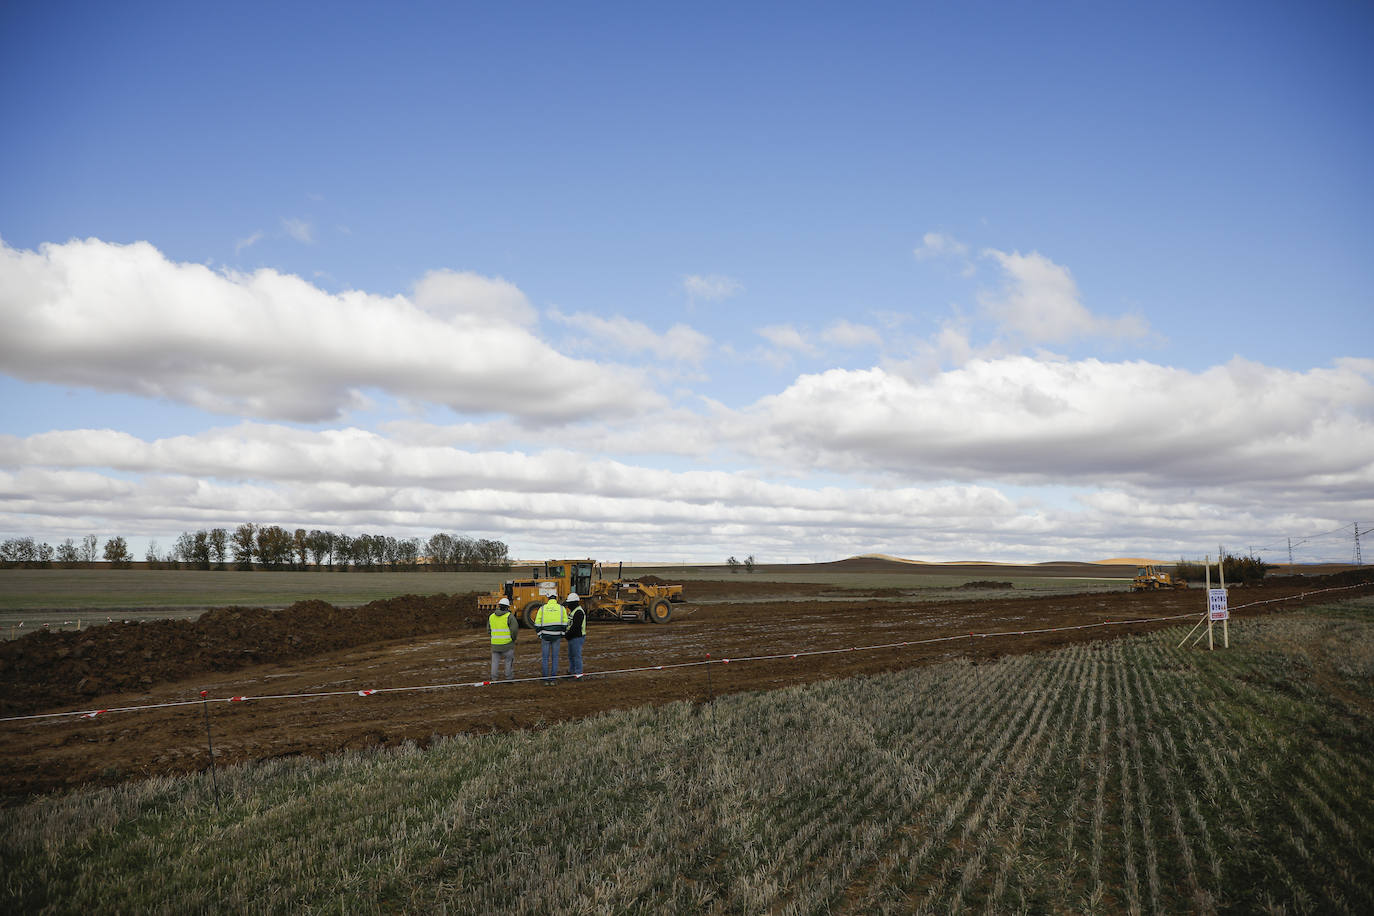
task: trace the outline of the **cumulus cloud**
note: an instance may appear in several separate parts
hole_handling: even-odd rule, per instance
[[[608,348],[613,352],[624,352],[650,354],[658,359],[670,362],[700,364],[709,354],[713,345],[710,338],[685,324],[677,323],[661,334],[642,323],[620,316],[607,318],[583,312],[568,314],[554,309],[549,311],[549,317],[569,328],[577,347],[585,348],[593,352],[601,352]]]
[[[1202,547],[1244,531],[1264,530],[1276,510],[1300,530],[1331,513],[1370,512],[1371,468],[1346,454],[1321,462],[1312,458],[1326,443],[1287,448],[1287,458],[1298,462],[1278,490],[1264,473],[1222,474],[1216,469],[1247,452],[1222,436],[1209,482],[1146,476],[1082,493],[1072,486],[1073,467],[1058,470],[1048,451],[1002,462],[1070,481],[1068,485],[992,485],[971,479],[916,484],[908,468],[866,484],[836,485],[781,481],[784,444],[771,444],[775,464],[766,475],[748,464],[732,470],[673,470],[638,465],[554,447],[535,451],[490,451],[406,441],[355,428],[315,431],[270,424],[249,423],[190,435],[148,440],[113,430],[65,430],[22,437],[0,436],[0,530],[79,535],[89,530],[168,539],[178,531],[247,521],[405,535],[447,530],[501,538],[528,555],[579,553],[626,559],[720,558],[745,551],[771,559],[827,559],[856,553],[883,552],[929,559],[1010,558],[1033,560],[1136,554],[1176,556],[1191,537]],[[872,427],[891,425],[878,410],[815,446],[833,459],[840,448],[862,449],[870,462],[880,451]],[[932,426],[936,452],[974,454],[1005,441],[1001,433],[979,426],[957,442],[954,422]],[[1361,392],[1358,444],[1369,443],[1368,389],[1374,366],[1347,367]],[[1283,414],[1320,407],[1321,398],[1304,389]],[[1146,410],[1137,445],[1166,422]],[[888,446],[921,461],[911,437]],[[1291,417],[1271,425],[1302,433]],[[1078,442],[1071,430],[1059,433],[1066,449]],[[744,427],[760,418],[741,415],[734,420]],[[881,388],[879,378],[867,378],[869,392]],[[970,382],[952,380],[947,395]],[[773,427],[755,433],[776,438]]]
[[[735,441],[755,443],[754,454],[796,466],[847,471],[882,471],[905,479],[993,479],[1035,485],[1110,485],[1114,480],[1147,487],[1228,487],[1271,495],[1278,490],[1327,504],[1336,499],[1369,499],[1374,490],[1374,360],[1342,360],[1331,368],[1296,373],[1239,360],[1198,373],[1141,362],[1052,361],[1012,356],[973,360],[962,368],[915,380],[878,369],[859,371],[835,370],[801,377],[782,393],[762,400],[736,417]]]
[[[265,424],[246,425],[150,441],[112,430],[71,430],[24,437],[0,437],[0,468],[23,467],[18,473],[0,471],[0,528],[22,516],[40,518],[55,511],[117,525],[137,523],[140,535],[248,520],[294,525],[433,530],[437,523],[490,533],[522,546],[557,542],[565,553],[570,539],[604,554],[632,542],[671,557],[683,550],[725,555],[743,549],[736,537],[781,548],[800,533],[849,538],[856,544],[883,543],[895,532],[909,530],[912,518],[940,518],[943,525],[969,527],[1014,517],[1018,508],[992,488],[973,485],[855,489],[790,485],[767,480],[750,471],[677,471],[640,467],[556,448],[539,452],[475,452],[451,447],[402,444],[360,429],[310,431]],[[85,470],[92,467],[110,468],[109,476]]]
[[[726,276],[712,274],[708,275],[689,275],[683,278],[683,286],[688,295],[695,300],[718,301],[734,296],[743,290],[743,286],[739,281]]]
[[[0,371],[19,378],[167,399],[224,414],[305,421],[331,420],[366,402],[362,391],[371,389],[468,413],[508,414],[530,423],[653,407],[663,403],[637,371],[559,355],[522,323],[531,317],[522,294],[505,281],[451,273],[430,274],[416,287],[421,306],[403,296],[379,296],[357,291],[329,294],[298,277],[264,269],[245,275],[170,261],[148,243],[121,245],[92,240],[44,245],[37,252],[12,249],[0,241]],[[510,371],[538,365],[539,372]]]
[[[997,263],[1003,274],[1003,286],[999,293],[983,296],[984,311],[1005,329],[1031,344],[1059,343],[1078,338],[1093,337],[1131,338],[1145,335],[1149,331],[1143,319],[1136,316],[1105,318],[1094,314],[1081,303],[1077,285],[1068,269],[1035,252],[1025,255],[988,249],[983,254]]]
[[[428,271],[414,286],[413,301],[418,307],[435,316],[467,325],[475,322],[485,326],[512,324],[527,327],[534,324],[537,317],[536,312],[520,289],[502,278],[489,278],[473,272],[445,270]]]

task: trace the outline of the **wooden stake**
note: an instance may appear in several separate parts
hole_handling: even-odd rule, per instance
[[[214,798],[217,810],[221,809],[220,804],[217,783],[217,777],[213,751],[213,744],[208,713],[208,691],[202,690],[200,694],[203,704],[204,721],[207,733],[207,739],[214,792]]]
[[[1178,645],[1178,647],[1182,647],[1188,640],[1206,620],[1206,614],[1204,617],[1200,619]]]
[[[1208,633],[1209,652],[1214,650],[1213,635],[1213,624],[1210,611],[1210,556],[1205,557],[1206,573],[1206,590]]]
[[[1228,605],[1227,618],[1223,620],[1223,644],[1225,648],[1229,648],[1229,602]],[[1224,576],[1224,563],[1219,563],[1220,586],[1224,592],[1226,587]]]

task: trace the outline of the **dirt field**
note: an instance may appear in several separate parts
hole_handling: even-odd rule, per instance
[[[427,741],[437,735],[523,728],[649,703],[654,704],[908,667],[954,656],[973,662],[1177,624],[1153,623],[1042,634],[956,640],[920,646],[608,675],[596,673],[656,665],[835,649],[963,634],[1097,623],[1204,611],[1201,589],[1133,595],[1118,588],[1091,594],[933,601],[867,596],[843,589],[821,594],[814,585],[738,580],[691,583],[688,605],[678,606],[669,625],[593,623],[585,648],[587,678],[550,687],[534,681],[487,687],[462,686],[358,696],[356,690],[479,682],[488,677],[489,650],[473,596],[407,596],[343,610],[317,600],[276,611],[226,607],[196,620],[105,625],[77,633],[38,633],[0,646],[0,714],[8,716],[192,700],[207,689],[216,760],[223,763]],[[209,765],[203,707],[200,703],[179,708],[0,723],[0,794],[11,797],[89,782],[108,783],[146,775],[198,771]],[[1358,581],[1347,576],[1282,580],[1232,592],[1232,606]],[[538,676],[538,641],[526,631],[517,642],[516,677]],[[224,702],[230,696],[267,696],[347,690],[341,697]],[[1237,612],[1236,617],[1301,606],[1293,601]]]

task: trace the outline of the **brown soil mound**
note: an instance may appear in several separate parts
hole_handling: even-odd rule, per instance
[[[0,714],[30,713],[38,709],[79,704],[87,698],[177,680],[212,671],[225,671],[261,663],[284,662],[383,640],[414,636],[483,625],[473,595],[453,596],[443,594],[423,597],[412,595],[374,601],[361,607],[339,608],[320,600],[300,601],[284,609],[225,607],[209,611],[194,620],[161,620],[138,623],[115,622],[79,631],[40,631],[0,644]]]

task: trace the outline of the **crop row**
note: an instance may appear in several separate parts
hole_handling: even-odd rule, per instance
[[[1175,631],[980,664],[958,661],[904,672],[627,712],[520,733],[452,739],[431,747],[221,770],[219,807],[208,779],[159,780],[41,800],[0,812],[0,909],[30,911],[105,908],[167,911],[208,908],[342,912],[389,908],[522,913],[803,913],[1067,911],[1164,913],[1275,910],[1350,913],[1374,911],[1374,737],[1363,695],[1373,624],[1346,619],[1303,617],[1236,622],[1227,653],[1178,648]]]

